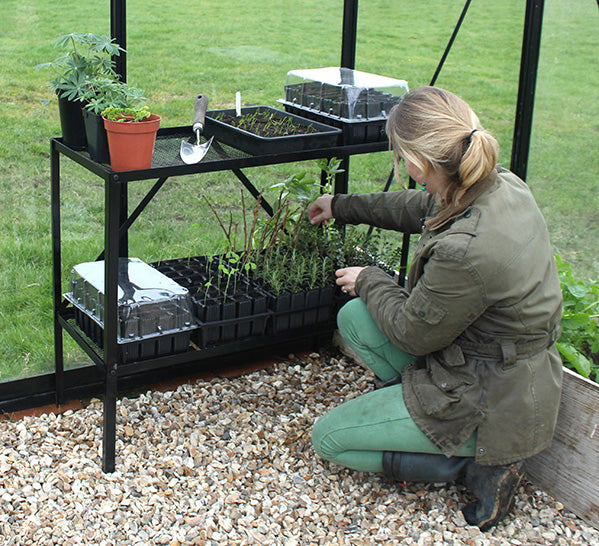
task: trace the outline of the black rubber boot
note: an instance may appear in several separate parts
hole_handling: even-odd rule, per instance
[[[452,482],[464,475],[467,465],[475,460],[469,457],[449,457],[439,454],[435,454],[400,452],[383,452],[383,471],[386,478],[390,480],[403,481],[413,481],[433,483],[441,483]]]
[[[524,475],[522,462],[504,466],[485,466],[474,463],[474,457],[447,457],[437,454],[398,452],[383,452],[383,473],[387,479],[398,481],[413,481],[431,483],[445,483],[464,478],[464,483],[474,494],[478,500],[468,504],[462,510],[466,521],[471,525],[476,525],[483,531],[488,530],[504,518],[512,510],[515,495]]]
[[[478,500],[468,504],[462,509],[465,519],[469,524],[478,526],[482,531],[488,530],[499,522],[512,510],[515,495],[524,476],[524,462],[503,466],[482,466],[472,462],[466,467],[465,482],[466,486],[475,494]]]

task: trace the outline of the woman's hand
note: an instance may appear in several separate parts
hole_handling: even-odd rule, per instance
[[[308,213],[309,221],[314,225],[326,224],[332,217],[332,202],[333,196],[329,194],[323,194],[322,196],[318,197],[310,207]]]
[[[350,267],[346,268],[339,269],[335,272],[336,278],[337,276],[336,284],[340,286],[343,292],[352,296],[357,296],[355,289],[356,281],[358,276],[365,267]]]

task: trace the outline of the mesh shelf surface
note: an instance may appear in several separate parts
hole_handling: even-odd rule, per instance
[[[196,139],[190,127],[189,130],[182,130],[178,132],[162,135],[158,134],[155,145],[152,163],[153,168],[161,167],[180,166],[185,165],[180,156],[180,151],[181,141],[185,140],[192,144],[196,144]],[[227,159],[240,159],[249,157],[249,155],[237,149],[219,142],[214,139],[206,155],[201,161],[206,162],[217,161]],[[206,142],[210,135],[201,135],[201,145]]]

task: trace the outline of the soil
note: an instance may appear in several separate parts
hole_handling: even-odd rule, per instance
[[[253,113],[236,116],[235,114],[223,113],[219,114],[215,119],[221,122],[244,130],[261,137],[268,138],[316,133],[318,131],[310,124],[304,125],[283,112],[279,115],[267,110],[258,110]]]

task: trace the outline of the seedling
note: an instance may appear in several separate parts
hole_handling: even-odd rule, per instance
[[[292,116],[282,113],[278,116],[273,112],[258,108],[252,112],[241,113],[240,115],[221,112],[216,115],[214,119],[258,136],[272,138],[288,136],[300,134],[309,134],[316,133],[317,129],[311,123],[306,125],[296,122]]]

